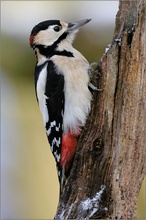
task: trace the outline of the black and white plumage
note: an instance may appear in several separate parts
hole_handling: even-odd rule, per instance
[[[54,75],[55,71],[54,63],[50,60],[40,65],[36,65],[35,72],[35,86],[37,98],[39,105],[43,118],[49,143],[51,143],[50,146],[52,152],[55,158],[57,166],[59,181],[61,181],[62,171],[60,164],[61,147],[60,146],[62,141],[63,121],[63,117],[62,117],[64,110],[64,94],[63,90],[64,86],[64,79],[63,75],[59,75],[55,74]]]
[[[77,140],[83,126],[85,125],[87,117],[90,111],[91,94],[88,88],[89,80],[88,72],[89,64],[82,54],[72,47],[72,43],[78,30],[78,28],[90,21],[90,19],[86,19],[78,22],[71,23],[67,23],[56,20],[50,20],[42,22],[35,26],[32,31],[30,37],[30,46],[34,49],[37,59],[35,71],[35,86],[38,103],[42,114],[46,130],[46,132],[51,149],[56,161],[59,180],[61,187],[61,189],[68,174],[74,155],[77,144]]]

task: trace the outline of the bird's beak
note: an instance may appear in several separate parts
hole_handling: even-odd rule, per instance
[[[82,20],[74,22],[68,23],[68,26],[67,31],[69,32],[77,29],[84,25],[90,21],[92,20],[90,19],[86,19]]]

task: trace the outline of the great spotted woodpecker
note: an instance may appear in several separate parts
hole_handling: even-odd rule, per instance
[[[88,73],[89,69],[89,64],[85,57],[72,46],[73,41],[79,28],[90,21],[92,19],[86,19],[77,22],[67,23],[57,20],[50,20],[44,21],[36,25],[32,30],[30,36],[30,44],[35,52],[37,60],[35,70],[35,87],[37,99],[43,118],[50,147],[55,158],[57,167],[61,192],[65,181],[69,174],[76,149],[79,135],[86,122],[87,117],[90,111],[91,95],[89,88],[89,77]]]

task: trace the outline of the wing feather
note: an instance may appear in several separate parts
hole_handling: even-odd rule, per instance
[[[49,60],[41,67],[36,68],[35,81],[37,97],[40,108],[41,111],[43,116],[46,130],[47,137],[50,144],[50,147],[55,158],[58,172],[59,181],[61,181],[62,171],[60,164],[61,154],[62,140],[63,124],[64,102],[64,76],[60,74],[56,74],[55,69],[55,67],[53,61]],[[46,111],[48,115],[46,117]]]

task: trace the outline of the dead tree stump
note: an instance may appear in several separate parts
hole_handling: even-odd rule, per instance
[[[103,92],[93,92],[92,110],[85,127],[81,135],[75,157],[71,173],[65,186],[58,207],[55,219],[124,219],[136,219],[136,209],[138,197],[146,169],[146,76],[146,0],[134,0],[132,1],[120,1],[119,6],[119,10],[116,17],[116,25],[114,35],[110,47],[106,51],[94,72],[93,82],[98,88],[102,88]]]

